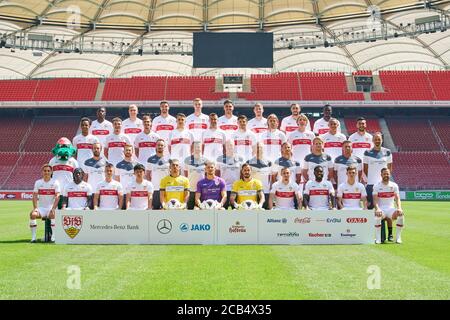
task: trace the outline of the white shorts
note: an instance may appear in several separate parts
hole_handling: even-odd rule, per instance
[[[39,214],[41,217],[42,218],[46,218],[48,217],[51,210],[51,208],[38,207],[37,210]]]
[[[393,215],[397,210],[396,208],[380,208],[383,213],[387,218],[391,219]]]
[[[362,208],[358,207],[343,207],[342,210],[352,210],[359,211],[363,210]]]

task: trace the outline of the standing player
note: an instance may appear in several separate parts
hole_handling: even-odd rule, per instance
[[[263,208],[265,200],[262,183],[258,180],[251,177],[251,167],[248,163],[244,163],[241,168],[240,173],[240,179],[234,182],[232,188],[230,199],[230,203],[233,208],[237,209],[241,203],[247,200],[251,200],[257,204],[259,208]]]
[[[165,140],[159,139],[156,143],[156,153],[148,159],[147,164],[147,179],[152,182],[154,188],[153,201],[153,209],[157,210],[161,210],[160,193],[160,182],[169,172],[169,157],[165,153]]]
[[[364,185],[357,181],[357,169],[354,165],[346,167],[347,181],[342,183],[338,186],[337,193],[337,204],[339,209],[354,210],[358,210],[367,209],[367,205],[366,192]],[[361,205],[361,200],[362,202],[362,208]]]
[[[99,143],[99,139],[89,133],[91,122],[90,118],[83,117],[80,122],[81,133],[73,138],[73,145],[76,147],[77,151],[76,159],[80,165],[83,165],[85,161],[93,156],[92,147],[94,143]]]
[[[291,115],[286,117],[282,119],[280,130],[284,132],[287,135],[296,130],[297,130],[298,126],[298,120],[297,122],[298,117],[301,113],[301,108],[299,104],[295,103],[291,104]],[[306,127],[306,130],[311,131],[310,125],[308,120]]]
[[[93,121],[89,129],[89,133],[97,137],[103,147],[105,144],[105,138],[113,132],[113,126],[111,122],[105,119],[106,115],[106,109],[103,107],[99,107],[101,108],[98,108],[96,113],[97,117],[97,119]]]
[[[73,181],[65,186],[62,193],[63,199],[62,209],[79,210],[88,210],[92,208],[93,196],[93,189],[87,182],[83,181],[84,175],[84,171],[80,168],[76,168],[73,173]]]
[[[357,131],[350,136],[348,140],[352,142],[353,154],[359,158],[363,160],[364,152],[369,150],[374,147],[372,142],[373,138],[371,134],[366,131],[367,126],[366,119],[360,116],[357,120]]]
[[[168,202],[173,199],[178,200],[181,205],[181,209],[185,209],[189,196],[189,192],[190,184],[189,180],[185,177],[180,175],[181,170],[179,161],[176,159],[170,159],[170,174],[162,179],[160,185],[160,201],[163,208],[166,209],[168,208]]]
[[[240,169],[244,161],[243,157],[239,155],[234,153],[234,144],[232,140],[227,140],[225,147],[225,154],[218,157],[217,161],[217,165],[220,173],[220,177],[222,177],[226,183],[227,197],[227,201],[225,204],[225,209],[229,208],[229,201],[231,193],[232,186],[234,182],[238,180],[240,176]]]
[[[54,242],[55,211],[58,205],[60,196],[60,184],[54,179],[52,179],[52,167],[48,164],[44,164],[41,169],[42,175],[42,179],[37,180],[34,185],[32,202],[33,208],[30,214],[30,227],[32,235],[31,242],[36,243],[36,232],[37,226],[36,219],[41,218],[46,218],[51,219],[51,224],[52,236],[51,241]]]
[[[329,121],[329,126],[330,130],[326,133],[321,136],[324,141],[324,152],[330,156],[332,161],[334,162],[335,158],[342,155],[342,143],[347,139],[345,135],[337,131],[338,127],[338,120],[332,117]]]
[[[370,150],[365,151],[363,161],[363,167],[364,173],[367,177],[367,183],[366,188],[369,205],[369,209],[373,209],[373,198],[372,196],[373,186],[382,181],[380,174],[381,169],[388,168],[390,173],[392,172],[392,154],[390,150],[386,148],[382,147],[383,140],[382,135],[379,131],[373,135],[373,141],[374,147]]]
[[[354,155],[352,152],[352,143],[347,140],[342,143],[342,155],[337,157],[334,162],[334,176],[336,180],[338,186],[346,181],[347,181],[347,167],[353,166],[357,169],[356,176],[356,180],[359,182],[362,174],[362,160]]]
[[[265,197],[264,209],[268,209],[269,194],[271,186],[272,178],[272,162],[266,160],[267,158],[265,157],[263,145],[258,141],[256,148],[256,157],[252,158],[246,162],[252,167],[253,178],[262,182],[263,190]]]
[[[388,241],[393,241],[392,228],[392,221],[397,219],[396,232],[396,243],[402,243],[401,234],[404,224],[404,215],[401,204],[398,185],[390,180],[390,170],[384,167],[381,171],[382,181],[376,184],[373,189],[374,206],[376,219],[376,242],[377,244],[381,243],[381,220],[385,218],[388,222],[388,231],[389,229]]]
[[[124,134],[129,138],[131,146],[132,145],[134,145],[134,141],[136,136],[140,133],[141,133],[143,128],[143,124],[142,120],[137,117],[138,113],[138,108],[135,104],[131,104],[128,111],[129,113],[129,118],[123,121],[122,129]]]
[[[237,129],[238,131],[237,117],[233,115],[234,106],[232,101],[230,100],[225,100],[224,103],[224,115],[219,118],[218,121],[218,127],[223,131],[224,131],[228,139],[231,137],[232,133],[234,133]]]
[[[208,128],[209,117],[205,114],[202,113],[202,99],[198,98],[193,99],[194,113],[190,115],[186,118],[186,125],[189,131],[193,133],[194,141],[201,141],[202,135]]]
[[[144,165],[146,164],[149,157],[155,154],[156,145],[156,141],[160,138],[158,134],[151,131],[152,121],[150,115],[146,114],[142,117],[143,126],[144,126],[143,132],[139,133],[136,137],[134,143],[135,152],[138,162]]]
[[[256,149],[256,144],[257,140],[254,133],[247,129],[247,117],[244,115],[240,115],[238,118],[239,129],[232,133],[231,139],[234,143],[235,147],[235,153],[241,155],[244,159],[246,161],[252,158],[255,153]]]
[[[329,121],[331,118],[332,111],[332,107],[328,104],[324,106],[323,111],[323,117],[319,119],[314,123],[314,127],[313,132],[317,135],[322,135],[328,132],[329,130]],[[337,132],[341,132],[340,126],[340,122],[338,120],[338,127]]]
[[[197,184],[204,176],[205,170],[205,166],[207,159],[202,156],[202,144],[197,141],[193,143],[193,154],[184,159],[184,164],[185,176],[189,179],[190,185],[190,196],[187,205],[187,209],[191,210],[194,209],[195,203],[195,196]]]
[[[312,131],[308,130],[309,122],[308,118],[304,114],[300,114],[297,118],[298,129],[292,132],[288,135],[287,140],[292,146],[293,158],[299,162],[303,165],[304,160],[307,155],[311,153],[311,148],[312,142],[315,137],[315,135]]]
[[[196,188],[195,199],[196,209],[201,208],[201,203],[207,200],[216,200],[219,204],[218,209],[223,209],[227,200],[226,186],[225,181],[221,178],[216,176],[215,173],[216,169],[214,161],[207,160],[205,164],[205,177],[198,182]]]
[[[281,179],[273,184],[271,189],[269,198],[268,209],[283,210],[295,209],[295,203],[297,203],[297,208],[301,210],[302,204],[302,188],[296,183],[291,181],[291,171],[287,168],[281,168]]]
[[[158,134],[162,140],[168,141],[170,133],[176,128],[177,122],[175,118],[169,114],[170,107],[168,101],[160,101],[160,115],[153,120],[152,131]],[[168,151],[168,144],[166,144],[166,151]]]
[[[145,179],[145,167],[141,164],[136,164],[133,169],[135,177],[125,190],[127,190],[126,199],[126,209],[141,210],[152,210],[153,184]]]
[[[87,159],[81,167],[85,173],[85,179],[93,188],[95,191],[96,186],[105,179],[105,167],[107,163],[106,159],[101,155],[102,151],[102,147],[100,143],[94,143],[92,148],[93,152],[93,158]]]
[[[225,133],[217,127],[218,117],[216,113],[211,113],[209,116],[210,125],[209,123],[209,129],[202,133],[202,137],[203,153],[204,157],[214,162],[216,159],[224,154],[225,145],[226,137]]]
[[[133,160],[133,147],[130,145],[126,145],[124,148],[124,159],[116,164],[115,169],[116,167],[115,174],[115,180],[121,183],[124,188],[127,188],[130,183],[135,179],[135,174],[134,169],[137,162]]]
[[[324,174],[324,170],[322,166],[318,165],[314,168],[315,180],[309,180],[305,185],[303,199],[303,204],[306,210],[335,210],[335,202],[334,189],[331,182],[327,181],[323,179]]]
[[[176,117],[177,123],[177,128],[172,131],[169,136],[169,150],[171,159],[179,159],[182,161],[188,157],[191,153],[191,147],[194,140],[193,134],[185,128],[185,123],[186,117],[183,113],[179,113]],[[184,168],[184,161],[182,164]]]
[[[305,181],[311,180],[315,180],[314,168],[318,165],[322,166],[323,170],[323,180],[332,180],[334,176],[333,168],[334,166],[330,156],[322,152],[323,148],[323,141],[321,137],[317,137],[313,139],[312,153],[306,156],[303,163],[302,171],[303,177]]]
[[[101,182],[95,187],[94,202],[94,210],[120,210],[123,206],[123,187],[121,183],[113,179],[114,171],[114,165],[110,163],[107,163],[104,168],[105,179]]]
[[[263,115],[264,109],[262,104],[260,103],[256,103],[253,109],[255,116],[253,119],[249,120],[248,124],[248,128],[257,136],[258,140],[260,139],[260,135],[267,131],[267,119],[263,117]]]
[[[288,142],[284,142],[281,149],[282,156],[275,161],[273,167],[272,180],[274,184],[277,180],[281,180],[281,168],[288,168],[291,172],[290,176],[291,182],[295,182],[300,185],[301,181],[301,164],[297,161],[292,158],[292,146]]]
[[[125,145],[131,145],[131,142],[127,135],[121,133],[122,127],[122,120],[117,117],[112,120],[114,129],[112,134],[107,137],[105,141],[105,155],[109,162],[115,165],[119,162],[123,160],[124,155],[123,153]]]
[[[269,161],[273,162],[281,156],[281,147],[283,143],[287,141],[286,136],[282,131],[278,130],[278,123],[279,125],[278,117],[274,114],[270,114],[267,119],[268,125],[268,130],[260,135],[260,140],[259,140],[262,145],[264,150],[264,154]]]

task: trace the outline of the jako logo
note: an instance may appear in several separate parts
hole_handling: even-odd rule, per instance
[[[367,218],[347,218],[346,221],[348,223],[366,223],[368,221]]]
[[[189,225],[186,223],[182,223],[180,226],[180,230],[183,232],[185,232],[189,231]]]
[[[341,219],[337,218],[327,218],[326,222],[329,223],[341,223]]]
[[[212,227],[208,224],[193,224],[191,227],[191,231],[209,231],[211,228]]]

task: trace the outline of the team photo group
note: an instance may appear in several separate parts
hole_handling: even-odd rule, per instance
[[[42,179],[36,181],[33,192],[33,208],[30,214],[31,241],[36,242],[37,219],[49,219],[54,230],[56,210],[154,210],[177,209],[199,210],[206,209],[233,210],[356,210],[373,209],[375,217],[376,243],[381,243],[381,220],[387,220],[388,241],[394,242],[392,226],[396,220],[396,243],[400,243],[404,219],[398,185],[391,180],[392,166],[391,150],[382,147],[383,137],[380,132],[368,134],[366,119],[360,117],[355,122],[356,132],[348,137],[341,133],[339,120],[332,116],[332,106],[324,105],[323,117],[315,121],[313,127],[299,104],[291,104],[291,115],[280,120],[275,113],[265,117],[263,104],[257,103],[253,106],[254,118],[249,119],[244,115],[234,115],[233,101],[225,100],[223,108],[224,114],[220,116],[216,113],[204,114],[202,100],[196,97],[193,101],[193,113],[187,116],[182,113],[171,116],[169,102],[160,101],[160,114],[152,119],[151,114],[140,114],[137,105],[129,105],[127,119],[113,118],[111,122],[106,119],[106,108],[98,108],[95,121],[85,117],[80,120],[80,133],[71,140],[66,137],[59,138],[52,152],[54,157],[42,167]]]

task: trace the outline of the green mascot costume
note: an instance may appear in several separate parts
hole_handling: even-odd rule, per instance
[[[67,160],[75,155],[76,151],[76,148],[72,146],[72,145],[71,141],[67,138],[66,137],[62,137],[57,141],[56,145],[52,150],[53,155],[62,160]]]

